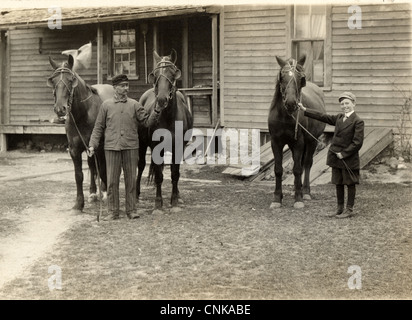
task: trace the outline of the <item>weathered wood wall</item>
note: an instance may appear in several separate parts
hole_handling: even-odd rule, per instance
[[[286,52],[286,6],[249,6],[225,6],[223,16],[224,38],[220,40],[223,47],[223,59],[221,63],[224,85],[223,95],[224,117],[224,123],[225,127],[267,129],[267,118],[269,106],[274,94],[275,84],[278,66],[274,55],[285,56]]]
[[[47,28],[25,29],[9,30],[10,42],[10,109],[9,116],[10,124],[26,123],[36,121],[44,122],[54,117],[53,106],[54,101],[51,88],[47,87],[46,82],[47,77],[51,75],[53,70],[49,63],[48,58],[49,55],[57,61],[62,61],[68,58],[58,53],[64,50],[76,49],[89,42],[95,40],[96,34],[96,28],[89,26],[77,26],[51,30]],[[96,48],[94,43],[94,51],[92,65],[90,69],[82,71],[78,73],[89,83],[96,83]],[[38,43],[41,38],[41,45]]]
[[[395,133],[399,122],[400,110],[405,101],[405,94],[411,97],[412,71],[412,43],[411,4],[407,3],[399,4],[369,5],[360,5],[362,16],[362,29],[348,29],[348,5],[332,6],[332,92],[325,92],[327,108],[329,112],[339,112],[340,110],[337,100],[339,93],[346,91],[352,91],[357,97],[357,104],[356,111],[365,121],[367,126],[393,128]],[[412,124],[409,120],[408,126],[412,131]]]

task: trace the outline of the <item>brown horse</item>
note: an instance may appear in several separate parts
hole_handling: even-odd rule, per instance
[[[153,127],[149,128],[139,127],[139,157],[136,193],[138,200],[140,195],[140,186],[142,174],[146,164],[145,158],[147,147],[150,147],[152,155],[149,173],[149,179],[154,176],[154,180],[156,187],[155,209],[161,209],[163,205],[161,188],[163,180],[163,160],[164,152],[168,151],[172,153],[171,174],[172,186],[171,205],[176,207],[180,200],[178,185],[180,174],[180,164],[183,158],[183,151],[190,137],[188,135],[193,127],[193,119],[188,109],[184,95],[176,89],[176,81],[181,75],[181,71],[176,67],[175,63],[177,58],[175,49],[170,55],[161,57],[154,50],[154,57],[156,66],[149,76],[149,81],[154,83],[154,87],[146,91],[141,97],[140,102],[148,113],[151,113],[156,104],[168,106],[161,112],[158,123]],[[155,152],[161,148],[160,153]]]
[[[286,61],[277,56],[276,59],[281,68],[278,75],[275,94],[270,109],[268,120],[268,125],[271,138],[271,145],[275,161],[275,172],[276,182],[274,196],[274,201],[271,205],[271,208],[280,207],[282,202],[283,149],[287,144],[291,150],[294,164],[293,167],[295,194],[295,208],[304,208],[303,199],[310,199],[310,172],[313,162],[313,156],[317,146],[317,141],[313,138],[317,138],[324,132],[325,124],[319,121],[304,116],[303,112],[299,112],[297,105],[300,101],[305,107],[325,112],[323,91],[319,87],[312,83],[306,81],[303,67],[306,57],[305,55],[298,60],[290,59]],[[303,171],[305,171],[302,191],[302,177]],[[305,130],[300,127],[303,126]]]
[[[59,65],[53,59],[49,57],[50,63],[54,70],[52,75],[47,79],[47,85],[53,88],[54,102],[54,110],[59,118],[65,118],[65,128],[68,141],[70,155],[74,164],[75,178],[77,190],[76,200],[73,209],[82,211],[84,207],[82,156],[83,151],[86,151],[98,112],[103,101],[114,96],[114,88],[110,85],[98,85],[90,86],[73,70],[74,58],[70,55],[67,62],[63,62]],[[96,199],[96,179],[98,172],[102,181],[102,191],[105,197],[106,185],[106,166],[102,141],[99,148],[95,153],[98,168],[96,168],[96,162],[94,158],[87,157],[88,164],[90,171],[90,186],[89,201]]]

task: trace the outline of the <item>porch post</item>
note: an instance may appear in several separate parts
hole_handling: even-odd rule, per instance
[[[159,23],[155,22],[153,24],[153,49],[157,52],[159,52],[158,43],[158,24]],[[157,67],[156,66],[156,63],[154,59],[153,60],[153,68]],[[153,54],[152,55],[153,57]]]
[[[101,24],[99,22],[97,29],[97,84],[102,84],[103,82],[103,29]]]
[[[189,52],[188,45],[188,20],[187,18],[183,20],[182,41],[182,84],[183,88],[188,88],[189,86],[189,67],[188,50]]]
[[[218,15],[214,14],[212,17],[212,125],[215,126],[217,122],[218,118],[217,110],[218,111],[217,105],[218,101],[218,66]]]

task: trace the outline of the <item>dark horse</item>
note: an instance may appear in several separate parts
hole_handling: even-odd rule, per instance
[[[303,56],[298,61],[291,59],[286,61],[276,56],[277,61],[281,68],[277,79],[275,95],[271,104],[268,120],[268,125],[271,138],[271,145],[275,161],[275,170],[276,183],[273,201],[270,208],[280,207],[283,196],[282,190],[283,160],[283,150],[286,144],[291,149],[294,164],[293,167],[295,194],[295,208],[304,208],[303,199],[310,199],[310,172],[313,162],[313,156],[317,146],[317,138],[324,132],[325,124],[316,120],[306,117],[298,109],[297,105],[300,101],[305,107],[325,112],[323,91],[316,85],[310,82],[306,82],[303,65],[307,56]],[[302,191],[302,174],[305,171],[303,187]],[[296,120],[298,120],[298,126]]]
[[[154,150],[161,142],[161,152],[158,154],[163,158],[165,150],[172,153],[172,161],[170,165],[172,185],[171,205],[176,207],[180,200],[179,196],[178,183],[180,175],[180,164],[183,158],[183,151],[188,141],[191,137],[186,136],[186,132],[193,128],[193,119],[188,109],[184,95],[176,88],[176,80],[180,78],[181,72],[175,64],[177,58],[176,51],[172,50],[171,55],[160,57],[154,50],[154,57],[156,66],[147,79],[153,83],[154,87],[146,91],[141,97],[140,102],[148,113],[151,113],[156,104],[163,105],[168,105],[161,112],[158,123],[151,128],[139,127],[139,153],[138,172],[136,184],[137,199],[139,199],[141,178],[146,164],[145,154],[146,156],[147,147],[150,147],[152,154],[149,172],[149,180],[154,176],[154,180],[156,187],[155,209],[161,209],[163,205],[161,188],[163,180],[163,168],[164,162],[156,160]],[[153,133],[157,131],[161,135],[164,133],[162,142],[160,139],[154,138]]]
[[[90,138],[99,109],[103,101],[114,96],[114,88],[109,85],[99,85],[89,86],[77,73],[72,70],[74,61],[73,57],[70,55],[67,62],[62,62],[60,66],[49,56],[50,63],[54,70],[53,74],[48,78],[47,82],[48,86],[52,87],[55,101],[54,106],[54,110],[59,118],[65,117],[65,125],[66,135],[68,140],[69,152],[74,164],[75,178],[77,189],[76,201],[73,209],[82,211],[84,207],[82,155],[89,143]],[[89,200],[94,200],[97,198],[96,193],[96,181],[97,173],[99,173],[102,181],[102,192],[106,192],[106,166],[103,147],[103,138],[96,153],[98,168],[96,168],[96,160],[92,157],[87,157],[88,164],[90,171],[90,189]]]

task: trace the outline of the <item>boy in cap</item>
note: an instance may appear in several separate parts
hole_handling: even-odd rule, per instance
[[[304,115],[308,117],[313,118],[331,125],[335,126],[335,130],[329,151],[327,157],[327,163],[332,169],[332,183],[336,185],[337,205],[337,212],[331,215],[337,218],[346,218],[354,215],[353,207],[354,207],[356,191],[356,184],[359,184],[359,172],[360,168],[359,151],[362,147],[364,136],[364,123],[354,111],[356,104],[356,98],[354,94],[350,92],[343,92],[338,99],[343,112],[336,115],[332,115],[324,114],[314,110],[305,108],[302,104],[299,104],[299,108],[304,111]],[[347,201],[346,210],[344,207],[345,191],[344,186],[347,186]]]
[[[113,77],[112,82],[115,92],[114,97],[103,102],[99,111],[90,140],[89,147],[89,156],[92,156],[99,143],[101,137],[104,135],[104,146],[107,170],[107,201],[108,215],[102,220],[114,220],[119,219],[119,187],[121,170],[123,169],[124,175],[126,199],[126,214],[129,219],[140,218],[135,209],[136,187],[136,172],[138,160],[138,150],[139,146],[138,133],[138,125],[151,126],[157,122],[162,108],[161,106],[157,105],[152,113],[149,115],[138,101],[128,98],[129,82],[127,75],[121,74]]]

